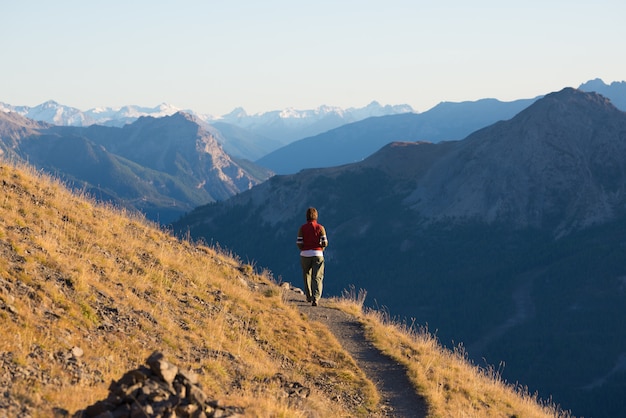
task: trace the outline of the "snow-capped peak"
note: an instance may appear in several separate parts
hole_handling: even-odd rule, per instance
[[[374,100],[365,107],[344,109],[335,106],[323,105],[313,109],[300,110],[291,107],[283,109],[250,115],[241,107],[236,108],[230,113],[217,118],[210,115],[203,115],[190,110],[183,110],[167,103],[162,103],[154,107],[144,107],[136,105],[128,105],[120,107],[97,107],[84,111],[60,104],[53,100],[49,100],[32,108],[25,106],[13,106],[0,103],[0,110],[16,112],[31,119],[58,125],[85,126],[96,124],[111,126],[121,126],[133,122],[142,116],[161,117],[170,116],[181,111],[192,115],[200,121],[210,123],[217,120],[248,129],[280,141],[291,140],[301,135],[311,135],[348,123],[374,116],[381,116],[390,114],[414,112],[410,105],[382,106]]]

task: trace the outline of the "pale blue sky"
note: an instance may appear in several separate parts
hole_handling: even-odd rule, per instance
[[[491,97],[506,101],[545,94],[598,77],[607,82],[626,80],[626,0],[567,1],[407,0],[370,1],[226,0],[122,0],[97,1],[77,0],[0,0],[0,101],[14,105],[34,106],[50,99],[81,109],[132,104],[152,107],[165,102],[180,108],[220,116],[241,105],[249,114],[285,108],[312,109],[324,104],[343,107],[361,107],[376,99],[382,104],[408,104],[423,112],[442,101],[463,101]]]

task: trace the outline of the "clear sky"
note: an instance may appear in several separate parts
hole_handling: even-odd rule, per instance
[[[442,101],[463,101],[491,97],[505,101],[534,97],[601,77],[606,83],[626,80],[626,0],[527,0],[523,1],[401,0],[177,0],[0,0],[0,101],[14,105],[34,106],[49,99],[84,110],[96,107],[117,107],[129,104],[152,107],[164,102],[180,108],[218,116],[242,106],[250,114],[286,108],[311,109],[321,106],[362,107],[375,100],[383,104],[408,104],[418,111],[425,111]]]

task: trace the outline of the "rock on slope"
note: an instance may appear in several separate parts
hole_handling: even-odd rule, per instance
[[[118,380],[110,384],[108,397],[74,414],[75,418],[107,417],[128,418],[140,416],[159,417],[199,417],[203,416],[208,418],[221,417],[243,417],[244,410],[240,407],[231,407],[222,405],[219,401],[211,400],[199,384],[197,375],[191,371],[180,369],[176,366],[166,361],[163,354],[159,352],[155,352],[146,359],[147,367],[143,366],[127,372]]]

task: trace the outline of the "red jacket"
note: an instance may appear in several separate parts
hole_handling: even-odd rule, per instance
[[[297,242],[297,246],[302,250],[323,250],[328,244],[326,232],[323,226],[313,219],[302,225],[301,226],[298,231]]]

